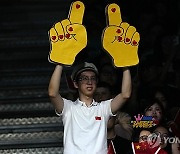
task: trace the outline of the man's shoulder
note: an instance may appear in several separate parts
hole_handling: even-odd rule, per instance
[[[113,99],[107,99],[109,100],[101,101],[100,104],[102,104],[111,103]]]
[[[64,98],[62,98],[64,102],[74,102],[72,100]]]
[[[71,105],[76,104],[78,104],[78,100],[73,101],[73,100],[68,99],[64,98],[62,98],[64,102],[64,104],[73,104]]]
[[[81,104],[81,101],[79,99],[73,100],[68,99],[64,98],[62,98],[65,104],[69,104],[76,105]]]

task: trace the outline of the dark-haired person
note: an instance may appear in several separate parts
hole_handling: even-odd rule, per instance
[[[146,116],[151,116],[156,124],[166,123],[165,122],[165,111],[163,106],[159,100],[157,99],[150,99],[145,101],[144,102],[144,107],[143,112],[145,113],[142,113]]]
[[[110,86],[106,83],[104,82],[98,82],[96,90],[94,94],[94,97],[95,101],[99,102],[113,98]]]
[[[169,143],[176,139],[176,137],[171,136],[170,133],[166,127],[162,125],[159,125],[154,131],[154,132],[157,136],[158,138],[159,136],[159,146],[169,154],[180,154],[179,147],[179,143],[176,143],[177,141],[173,143]],[[169,141],[168,139],[169,137]]]
[[[118,111],[131,95],[131,79],[130,70],[126,67],[123,68],[123,75],[122,82],[121,93],[117,95],[114,99],[107,100],[100,103],[97,102],[93,99],[97,84],[98,78],[98,70],[94,64],[85,62],[75,67],[72,73],[72,78],[74,86],[78,90],[79,98],[74,102],[61,97],[59,93],[61,78],[63,67],[62,65],[56,65],[55,69],[52,75],[49,85],[49,96],[55,108],[57,114],[62,116],[64,127],[64,154],[99,154],[107,154],[107,123],[110,116],[114,115]]]

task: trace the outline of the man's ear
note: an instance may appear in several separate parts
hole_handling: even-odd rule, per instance
[[[73,82],[74,87],[77,88],[78,88],[78,83],[77,82]]]

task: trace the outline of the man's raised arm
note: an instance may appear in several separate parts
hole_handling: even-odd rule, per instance
[[[56,65],[55,69],[51,77],[49,85],[48,92],[50,99],[54,106],[57,112],[59,113],[63,110],[64,102],[60,94],[59,95],[60,84],[62,72],[63,68],[62,65]]]
[[[127,23],[122,21],[121,13],[120,8],[117,4],[113,3],[106,7],[107,25],[103,31],[102,36],[102,44],[104,49],[110,54],[113,59],[114,65],[117,67],[122,67],[123,69],[123,75],[121,93],[114,98],[111,104],[111,108],[113,113],[117,112],[120,107],[124,104],[130,96],[131,94],[131,79],[130,70],[127,68],[136,65],[139,63],[138,53],[138,49],[140,38],[140,34],[137,32],[135,27]]]
[[[116,113],[123,105],[131,95],[132,86],[131,83],[131,78],[130,69],[129,71],[128,67],[124,67],[126,68],[123,68],[123,75],[122,82],[121,93],[119,94],[112,100],[111,105],[111,109],[113,113]]]

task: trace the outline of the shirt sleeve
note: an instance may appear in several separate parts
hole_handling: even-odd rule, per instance
[[[55,111],[55,112],[57,116],[62,116],[62,111],[61,113],[57,112],[56,108]]]
[[[108,116],[116,116],[116,114],[113,114],[111,108],[111,103],[113,99],[108,99],[110,100],[102,101],[101,103],[105,108],[106,111]]]
[[[58,116],[62,116],[67,110],[67,107],[68,109],[72,101],[70,100],[68,100],[64,98],[62,98],[64,102],[64,106],[62,112],[58,113],[56,109],[55,110],[56,115]]]

